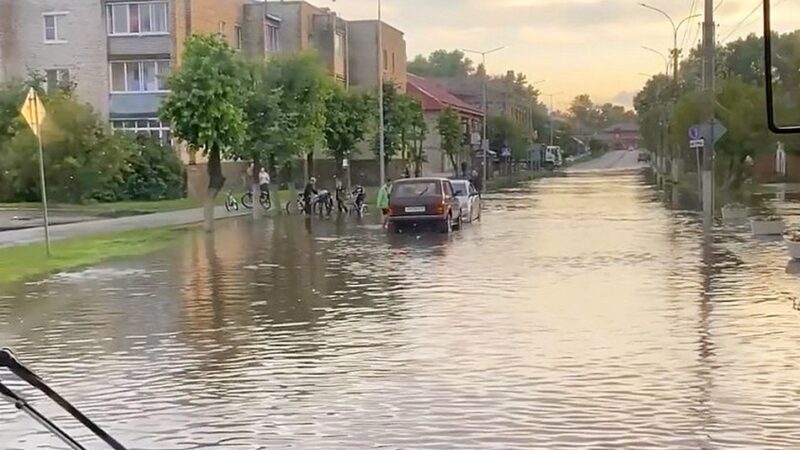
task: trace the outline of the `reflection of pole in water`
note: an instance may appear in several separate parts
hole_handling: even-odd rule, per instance
[[[715,347],[710,328],[710,317],[713,311],[712,285],[715,276],[721,272],[716,260],[713,236],[709,231],[705,229],[702,239],[702,262],[700,270],[702,278],[702,288],[700,295],[698,322],[698,361],[697,370],[698,382],[697,413],[703,430],[708,431],[715,425],[712,407],[710,403],[711,392],[714,386],[713,370],[715,351]]]

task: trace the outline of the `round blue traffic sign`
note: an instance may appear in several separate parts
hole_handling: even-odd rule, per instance
[[[699,126],[691,126],[689,129],[689,136],[691,140],[698,140],[702,138],[702,132]]]

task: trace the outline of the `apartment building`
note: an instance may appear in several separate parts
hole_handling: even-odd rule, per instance
[[[276,50],[285,53],[293,53],[311,49],[316,51],[323,63],[334,78],[343,85],[349,85],[348,60],[349,47],[348,36],[348,22],[339,18],[337,14],[328,8],[321,8],[304,1],[276,1],[264,3],[266,16],[280,18],[280,25],[274,29],[278,36],[279,46]]]
[[[109,93],[107,43],[103,15],[103,0],[0,0],[0,79],[23,78],[33,71],[47,78],[46,88],[54,88],[61,84],[74,84],[78,96],[90,104],[104,116],[108,115],[108,99]]]
[[[407,85],[407,60],[406,43],[403,32],[385,23],[374,20],[349,21],[349,63],[351,84],[361,87],[376,89],[378,84],[379,76],[379,68],[378,31],[381,33],[382,47],[380,51],[382,58],[383,79],[387,82],[393,82],[401,92],[405,92]]]
[[[242,48],[242,29],[244,0],[105,0],[103,7],[104,28],[107,34],[107,59],[109,78],[109,119],[113,128],[156,136],[168,143],[170,139],[170,131],[168,126],[159,120],[157,112],[162,101],[168,93],[166,82],[171,68],[179,65],[185,39],[193,33],[222,33],[235,48]]]
[[[151,134],[169,142],[170,129],[158,119],[158,109],[167,92],[166,79],[172,67],[178,64],[186,37],[195,32],[220,32],[235,46],[241,47],[242,38],[241,25],[245,0],[0,0],[0,79],[22,78],[33,72],[45,75],[48,89],[66,83],[73,85],[79,98],[89,103],[104,117],[108,118],[113,128]]]

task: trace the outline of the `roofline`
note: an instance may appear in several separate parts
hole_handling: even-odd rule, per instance
[[[348,20],[348,24],[364,24],[375,23],[379,21],[376,19],[361,19],[359,20]],[[404,36],[405,32],[394,26],[384,21],[380,21],[383,25],[399,33]]]

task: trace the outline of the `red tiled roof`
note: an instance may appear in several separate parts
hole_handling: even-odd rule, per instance
[[[408,94],[420,101],[425,111],[439,111],[449,106],[453,109],[462,113],[479,117],[483,117],[483,112],[458,98],[445,88],[434,81],[409,73],[407,87]]]

